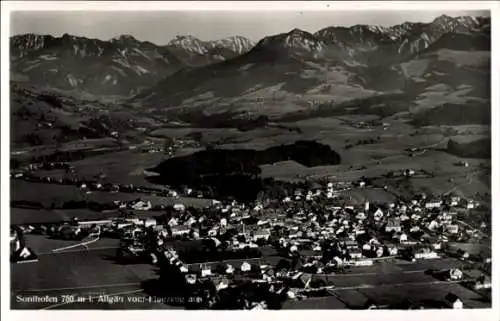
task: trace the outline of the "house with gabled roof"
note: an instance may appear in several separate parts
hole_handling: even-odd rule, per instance
[[[446,302],[448,303],[451,308],[456,309],[463,309],[463,301],[456,295],[450,292],[445,297]]]
[[[446,224],[446,228],[445,226],[447,232],[451,234],[458,234],[459,230],[459,226],[456,224],[448,224],[447,226]]]
[[[440,200],[430,200],[425,203],[425,208],[428,209],[432,209],[441,207],[442,203],[442,201]]]
[[[399,217],[392,217],[388,219],[385,229],[385,231],[389,233],[392,232],[401,232],[402,228],[401,226],[401,222]]]

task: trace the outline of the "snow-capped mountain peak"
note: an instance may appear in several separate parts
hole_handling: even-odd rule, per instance
[[[470,16],[452,17],[445,15],[441,15],[428,24],[420,24],[416,31],[407,33],[400,46],[398,52],[402,54],[413,54],[427,48],[444,35],[448,33],[461,33],[468,34],[480,30],[483,26],[478,19]]]
[[[444,24],[448,23],[453,20],[455,19],[451,17],[444,14],[435,18],[432,23],[437,24]]]
[[[230,37],[213,41],[211,43],[213,47],[220,47],[232,50],[234,52],[240,54],[242,54],[249,51],[255,44],[250,40],[244,37],[240,36],[232,36]]]
[[[208,50],[204,42],[197,38],[190,35],[179,35],[170,41],[168,45],[182,48],[188,51],[194,52],[200,54],[206,54]]]
[[[255,46],[258,47],[269,47],[277,49],[293,50],[297,50],[303,52],[317,53],[325,49],[325,44],[321,40],[317,38],[313,35],[305,31],[296,28],[286,33],[281,34],[274,36],[270,36],[263,39]]]
[[[111,39],[111,42],[123,43],[128,44],[139,42],[138,40],[131,35],[127,35],[129,34],[125,35],[122,35],[115,37]]]
[[[189,35],[178,35],[168,43],[168,46],[172,46],[177,48],[181,48],[189,52],[196,53],[202,55],[210,53],[212,49],[216,49],[216,48],[228,50],[238,55],[245,53],[251,49],[254,45],[254,43],[248,39],[241,36],[234,36],[217,40],[211,41],[203,41],[193,36]]]

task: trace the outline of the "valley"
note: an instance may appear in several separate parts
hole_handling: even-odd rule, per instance
[[[173,277],[187,284],[192,274],[209,283],[232,272],[213,272],[214,280],[197,270],[212,261],[229,268],[222,254],[237,258],[234,264],[248,280],[256,273],[267,283],[279,282],[302,299],[288,293],[284,309],[324,304],[330,308],[365,308],[365,297],[376,306],[399,306],[401,302],[390,292],[398,288],[408,300],[435,299],[449,292],[459,293],[468,308],[491,306],[491,292],[474,290],[455,280],[437,281],[422,268],[425,261],[407,260],[406,251],[435,246],[440,256],[427,261],[430,267],[468,270],[487,276],[481,266],[491,266],[491,100],[490,85],[491,51],[490,18],[441,16],[428,23],[408,22],[389,27],[362,25],[347,27],[328,26],[312,33],[296,28],[255,42],[241,36],[205,41],[189,35],[176,37],[163,46],[124,35],[107,40],[68,35],[60,36],[25,34],[11,37],[10,148],[10,223],[17,236],[27,234],[29,248],[40,254],[36,267],[12,264],[12,293],[51,293],[73,288],[84,293],[98,284],[103,293],[148,295],[145,282],[163,282],[165,266],[172,268],[175,249],[192,242],[203,253],[204,263],[190,257],[189,270]],[[147,263],[125,264],[117,253],[136,253],[122,244],[145,242],[140,233],[162,240],[160,245],[143,244]],[[88,230],[87,225],[98,230],[96,244],[78,243],[76,235],[60,232],[69,226]],[[315,299],[309,281],[297,287],[294,273],[326,277]],[[283,276],[261,275],[246,260],[268,267],[282,263],[291,267],[275,269]],[[54,280],[51,266],[70,265],[62,278]],[[174,308],[175,304],[160,304],[160,298],[152,305],[143,304],[140,308]],[[161,254],[173,255],[164,262],[157,248],[176,244]],[[363,303],[349,304],[349,295],[361,295]],[[30,306],[37,309],[67,307],[57,304]],[[82,301],[67,305],[72,309],[82,303],[86,309],[97,307]],[[355,242],[348,255],[339,248]],[[83,244],[87,251],[65,250]],[[361,266],[363,260],[369,260],[374,266]],[[123,304],[124,310],[140,306]],[[105,273],[95,273],[92,264]],[[260,232],[267,237],[257,241]],[[335,272],[320,272],[333,267]]]

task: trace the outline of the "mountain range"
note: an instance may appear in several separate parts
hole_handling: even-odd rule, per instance
[[[97,95],[132,95],[183,68],[193,68],[232,58],[248,51],[254,44],[246,38],[236,36],[215,41],[202,41],[191,36],[178,36],[165,46],[159,46],[149,42],[140,41],[129,35],[123,35],[107,41],[73,36],[66,34],[61,37],[55,37],[48,35],[25,34],[12,37],[10,42],[11,54],[11,70],[14,79],[27,81],[33,84],[61,89],[70,90],[76,89]]]
[[[298,28],[285,33],[266,37],[255,44],[245,38],[237,36],[217,41],[203,41],[191,36],[178,36],[164,46],[139,41],[130,36],[123,36],[107,41],[65,35],[59,38],[50,36],[22,35],[11,38],[11,67],[12,79],[63,90],[77,90],[97,95],[116,95],[132,97],[127,102],[169,119],[189,120],[194,114],[211,115],[217,114],[238,117],[298,115],[305,113],[329,113],[339,106],[349,106],[350,113],[357,108],[365,113],[381,113],[380,101],[373,107],[374,97],[391,97],[382,104],[390,105],[383,112],[386,117],[388,109],[393,114],[411,108],[416,111],[437,107],[446,110],[457,104],[485,107],[489,103],[490,48],[491,36],[490,18],[469,16],[455,18],[443,15],[428,23],[405,23],[390,27],[359,25],[348,27],[328,27],[311,34]],[[360,104],[353,107],[352,100]]]
[[[328,27],[313,34],[297,29],[262,39],[249,52],[232,59],[190,70],[181,70],[134,97],[134,101],[143,106],[154,108],[159,112],[169,110],[178,114],[200,111],[206,114],[227,113],[274,116],[303,111],[310,112],[310,107],[333,106],[352,100],[358,100],[388,93],[399,93],[408,110],[408,102],[416,106],[434,107],[447,102],[482,102],[489,99],[490,45],[490,26],[488,18],[463,17],[454,18],[442,16],[427,24],[408,23],[388,28],[359,25],[350,28],[338,27]]]

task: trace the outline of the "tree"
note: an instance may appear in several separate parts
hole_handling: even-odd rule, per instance
[[[276,266],[276,270],[287,270],[287,271],[291,269],[291,265],[290,261],[285,259],[281,259],[277,264]]]
[[[214,272],[218,274],[221,274],[222,275],[226,273],[226,265],[221,262],[219,263],[218,263],[214,269]]]
[[[257,238],[256,244],[261,247],[265,246],[267,244],[267,240],[264,238],[259,238],[258,240]]]

